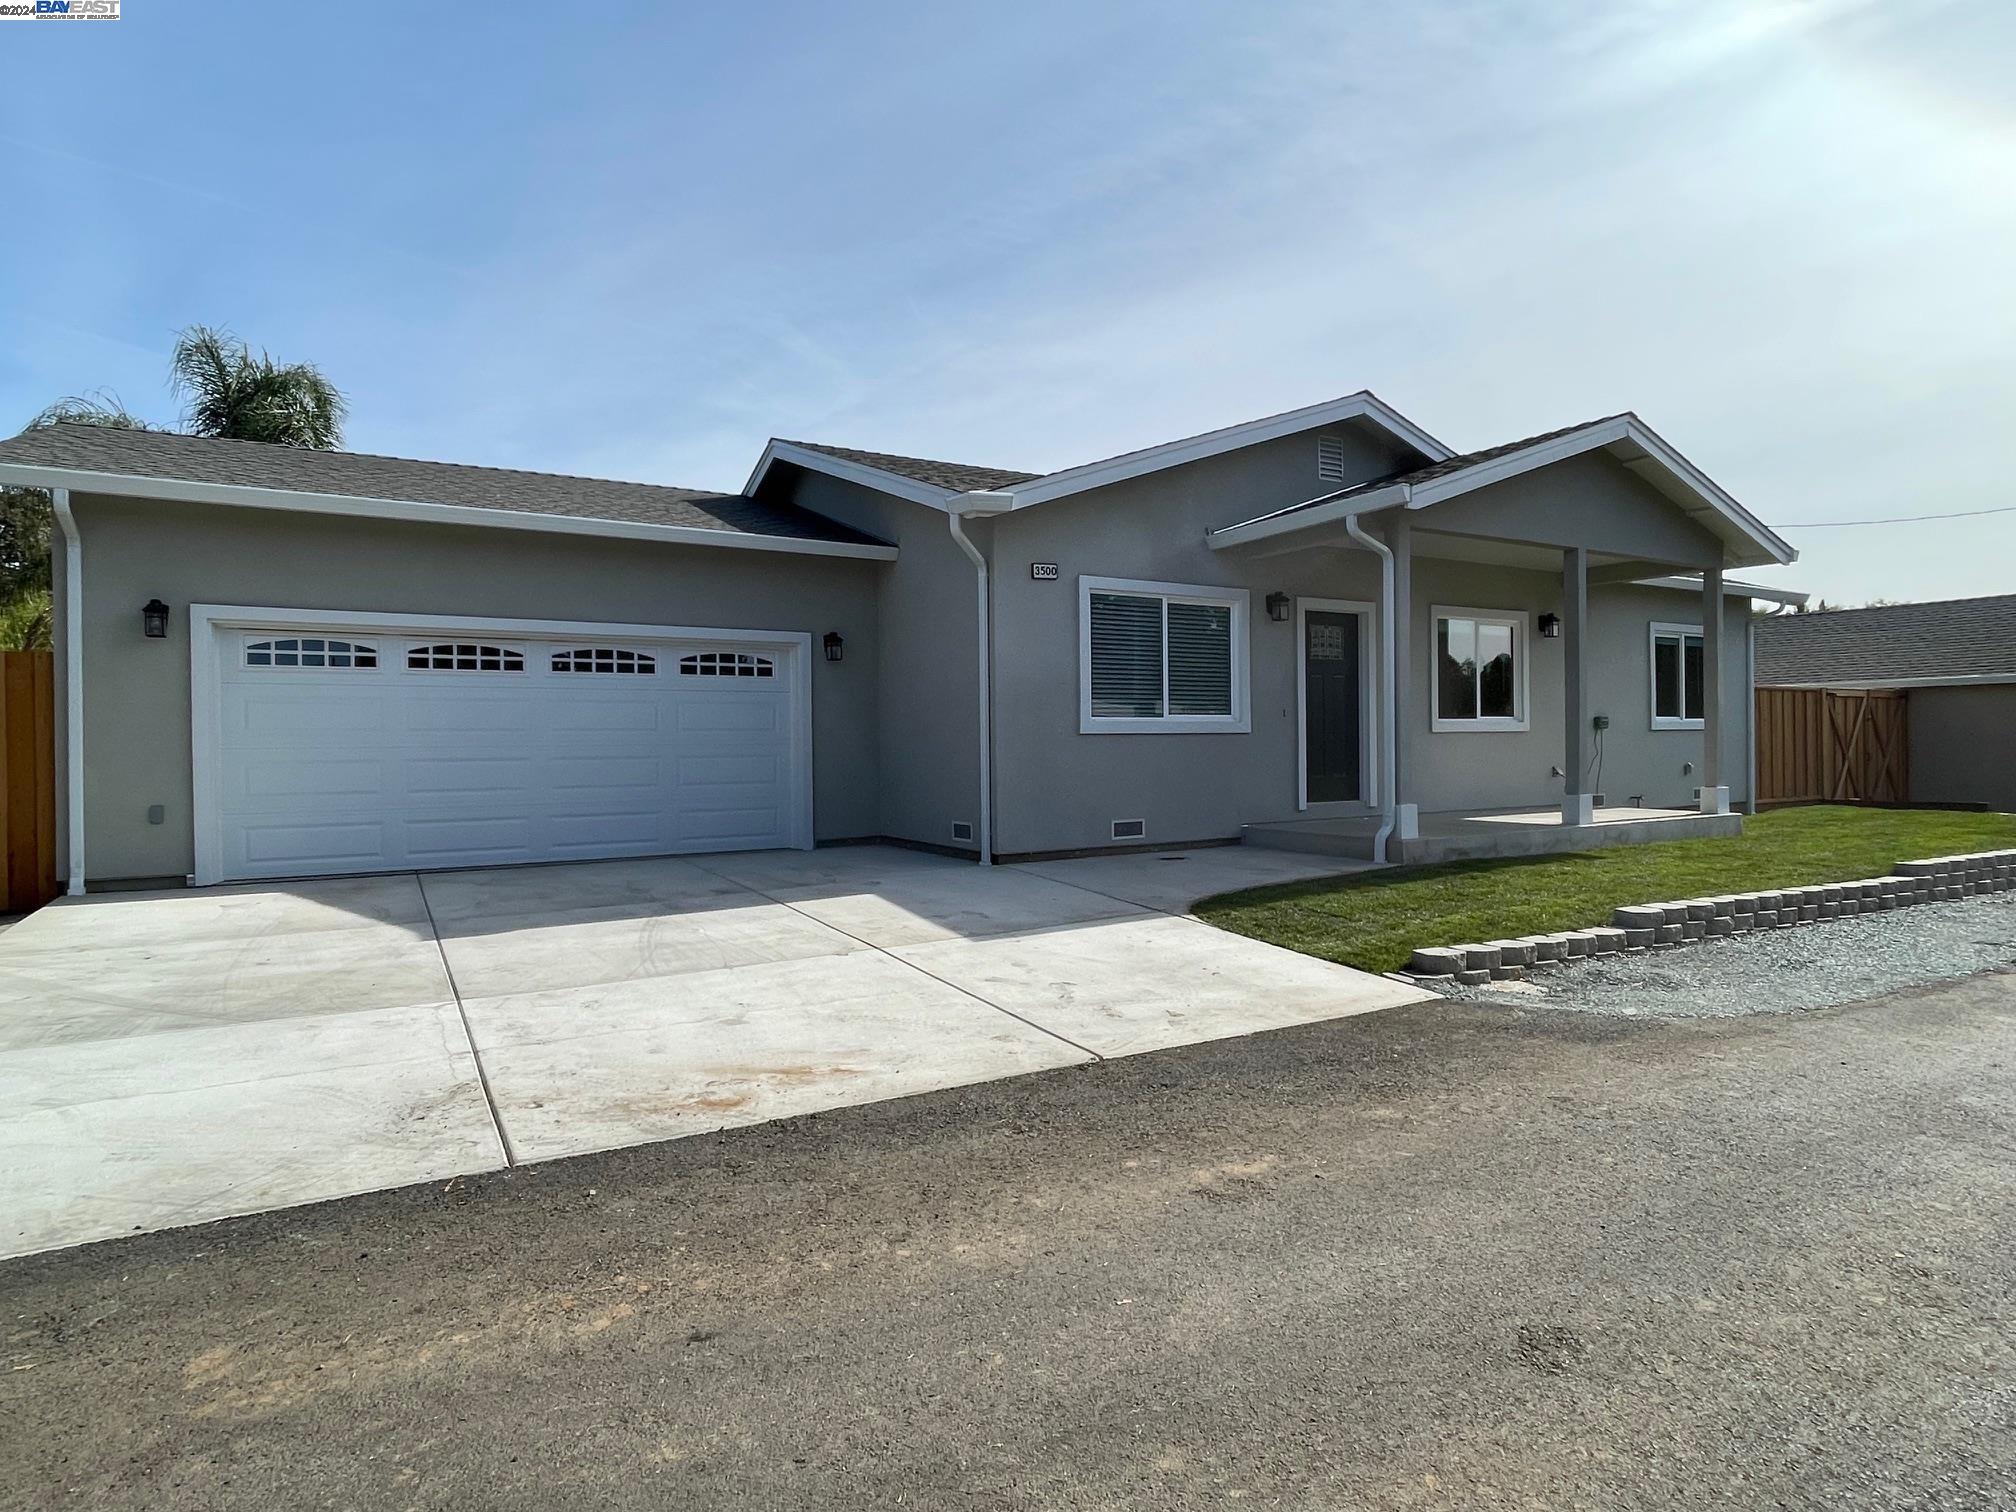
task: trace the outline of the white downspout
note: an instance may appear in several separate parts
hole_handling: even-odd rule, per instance
[[[991,708],[990,675],[991,655],[990,590],[987,560],[964,531],[962,514],[950,509],[948,519],[951,536],[973,564],[976,576],[978,724],[978,773],[979,795],[977,840],[979,865],[986,867],[993,865],[992,811]]]
[[[71,508],[68,488],[51,489],[53,512],[63,536],[65,548],[65,597],[62,629],[65,658],[66,770],[68,879],[66,892],[73,897],[85,893],[84,830],[84,730],[82,637],[83,591],[81,540]]]
[[[1362,530],[1358,514],[1346,515],[1344,523],[1351,538],[1380,557],[1382,565],[1380,663],[1380,701],[1381,751],[1379,794],[1382,821],[1373,841],[1374,861],[1384,863],[1396,818],[1395,766],[1397,761],[1395,635],[1396,568],[1393,553],[1386,544]]]

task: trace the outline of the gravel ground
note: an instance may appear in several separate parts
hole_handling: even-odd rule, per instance
[[[1696,1018],[1787,1012],[1829,1007],[2016,964],[2016,894],[1991,894],[1966,900],[1711,940],[1677,949],[1613,956],[1562,967],[1543,967],[1520,980],[1475,988],[1444,988],[1446,995],[1469,1001],[1497,1001],[1631,1017]]]

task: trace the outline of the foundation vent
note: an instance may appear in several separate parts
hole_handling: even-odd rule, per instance
[[[954,821],[951,825],[952,838],[957,841],[972,841],[974,837],[973,824],[966,821]]]
[[[1145,837],[1145,820],[1137,819],[1113,820],[1111,828],[1112,839],[1139,839]]]

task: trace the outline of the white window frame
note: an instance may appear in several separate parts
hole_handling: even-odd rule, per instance
[[[1435,605],[1431,606],[1427,645],[1428,695],[1433,733],[1522,733],[1530,731],[1530,676],[1531,614],[1525,610]],[[1508,626],[1513,631],[1515,717],[1508,717],[1445,718],[1440,711],[1439,643],[1441,621],[1456,618]]]
[[[1684,711],[1687,701],[1686,669],[1684,637],[1690,635],[1702,639],[1705,665],[1706,643],[1704,628],[1701,624],[1654,622],[1648,626],[1648,708],[1649,728],[1655,731],[1701,731],[1705,729],[1705,718],[1661,716],[1658,711],[1657,668],[1657,642],[1663,636],[1682,636],[1679,664],[1681,683],[1679,707]]]
[[[1079,727],[1080,734],[1174,734],[1193,733],[1250,734],[1249,640],[1250,594],[1247,589],[1091,576],[1078,577]],[[1230,715],[1093,716],[1092,706],[1091,597],[1096,592],[1155,597],[1170,602],[1229,608],[1230,612]],[[1168,670],[1166,612],[1164,616],[1163,691],[1166,711]]]

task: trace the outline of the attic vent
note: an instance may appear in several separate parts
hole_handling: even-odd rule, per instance
[[[1346,457],[1344,443],[1340,437],[1323,433],[1317,437],[1317,472],[1319,480],[1341,484],[1346,481]]]
[[[1114,820],[1111,827],[1112,839],[1144,838],[1145,833],[1145,821],[1140,819]]]

